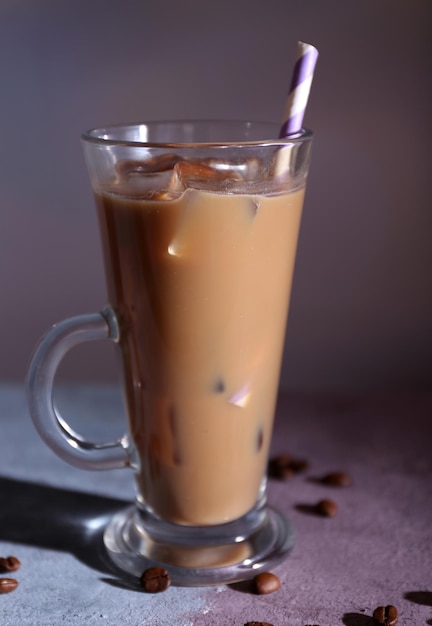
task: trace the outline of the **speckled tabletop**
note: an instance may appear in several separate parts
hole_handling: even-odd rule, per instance
[[[133,498],[133,480],[128,470],[92,473],[76,469],[59,460],[39,439],[30,420],[22,387],[4,385],[0,387],[0,556],[15,555],[22,563],[15,575],[20,585],[11,593],[0,595],[0,623],[4,626],[112,625],[119,626],[200,626],[211,625],[242,626],[249,621],[265,621],[277,626],[304,626],[309,623],[324,626],[372,626],[371,612],[379,605],[395,604],[399,611],[399,624],[418,626],[432,623],[432,396],[406,395],[281,396],[278,408],[272,453],[289,452],[310,461],[310,469],[286,482],[269,480],[268,499],[293,521],[297,542],[289,558],[274,570],[282,581],[281,589],[270,595],[254,596],[246,584],[205,588],[170,588],[164,593],[150,595],[114,575],[101,546],[101,532],[108,518]],[[115,388],[82,387],[60,390],[57,397],[63,413],[77,430],[99,439],[102,427],[106,434],[118,435],[123,431],[120,396]],[[325,487],[316,479],[331,470],[342,470],[352,475],[353,485],[345,488]],[[336,517],[325,519],[312,513],[311,506],[321,498],[331,498],[339,505]]]

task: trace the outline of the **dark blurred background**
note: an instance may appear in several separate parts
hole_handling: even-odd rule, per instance
[[[432,387],[432,277],[431,150],[432,0],[324,0],[221,0],[217,2],[160,0],[3,0],[0,4],[1,131],[0,206],[0,380],[22,382],[32,349],[40,336],[53,322],[71,315],[100,309],[106,302],[105,287],[97,223],[79,139],[82,130],[95,126],[126,121],[185,118],[242,118],[280,122],[299,39],[317,45],[320,55],[305,121],[316,133],[313,161],[300,239],[282,377],[284,387],[299,390],[418,390]],[[110,381],[117,377],[112,346],[94,344],[73,350],[61,367],[60,378],[72,381]]]

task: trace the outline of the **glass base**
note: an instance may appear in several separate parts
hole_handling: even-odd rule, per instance
[[[218,526],[198,527],[183,526],[165,522],[134,506],[113,516],[104,533],[104,544],[111,559],[119,569],[139,578],[145,569],[155,566],[164,567],[169,573],[173,584],[181,586],[200,586],[233,583],[251,578],[261,571],[267,571],[285,558],[294,545],[294,534],[292,525],[283,515],[274,509],[264,506],[257,508],[239,520]]]

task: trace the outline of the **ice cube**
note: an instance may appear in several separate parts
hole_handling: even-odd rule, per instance
[[[258,211],[260,204],[259,198],[257,197],[252,197],[247,199],[247,208],[252,218],[253,219],[256,215]]]
[[[168,153],[147,159],[133,160],[124,160],[120,161],[116,164],[117,178],[113,185],[114,191],[128,196],[153,200],[170,200],[176,198],[184,189],[179,182],[175,182],[174,170],[175,164],[179,161],[179,157],[175,154]]]
[[[117,162],[116,167],[117,173],[122,177],[127,177],[133,175],[138,175],[152,173],[163,172],[174,169],[175,164],[181,159],[177,154],[167,153],[149,159],[137,160],[128,159]]]
[[[172,171],[168,187],[168,193],[174,195],[178,195],[182,193],[186,188],[183,180],[176,165]]]
[[[212,179],[216,181],[216,191],[224,191],[230,193],[239,193],[256,194],[267,193],[269,180],[268,168],[265,164],[262,159],[249,157],[239,160],[228,160],[206,159],[202,163],[214,171]],[[194,184],[194,188],[201,188]]]
[[[261,159],[251,157],[246,159],[245,163],[246,167],[246,171],[243,175],[246,180],[256,180],[258,176],[262,179],[264,172],[264,167],[263,163]]]
[[[187,232],[187,226],[190,216],[191,210],[190,201],[183,206],[180,214],[179,215],[179,222],[173,238],[170,242],[167,249],[169,255],[173,257],[180,257],[184,255],[187,249],[187,235],[184,234]]]
[[[228,400],[229,403],[242,408],[246,406],[250,396],[250,385],[247,383],[241,388],[232,395]]]
[[[185,188],[190,188],[213,191],[220,191],[225,190],[228,183],[239,181],[243,181],[241,174],[220,161],[206,160],[205,162],[193,161],[180,161],[175,164],[173,178],[173,187],[181,185]]]
[[[248,158],[236,161],[225,161],[214,159],[207,159],[203,162],[210,167],[218,172],[226,178],[237,181],[251,181],[256,180],[257,175],[261,172],[263,168],[262,161],[257,158],[248,157]]]

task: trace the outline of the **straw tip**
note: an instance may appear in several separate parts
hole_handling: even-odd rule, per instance
[[[318,51],[316,47],[311,44],[302,41],[298,41],[297,45],[298,47],[299,53],[300,51],[302,55],[308,52],[314,52],[315,55],[318,56]]]

